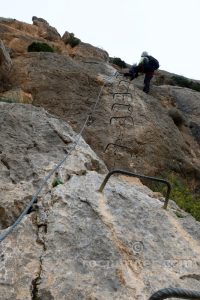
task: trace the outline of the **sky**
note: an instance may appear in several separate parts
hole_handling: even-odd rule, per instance
[[[111,57],[118,57],[130,64],[139,62],[142,51],[146,51],[160,61],[160,69],[191,78],[200,80],[200,15],[200,0],[56,0],[36,0],[32,1],[22,0],[2,0],[0,12],[0,17],[11,18],[32,24],[32,16],[41,17],[48,21],[50,25],[56,28],[62,36],[65,31],[72,32],[80,39],[85,42],[101,48],[107,51]]]

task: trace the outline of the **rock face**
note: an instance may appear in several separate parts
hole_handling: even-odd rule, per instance
[[[39,30],[39,36],[43,38],[52,41],[60,40],[60,35],[54,27],[50,26],[48,22],[42,18],[38,18],[35,16],[32,17],[33,25],[34,25],[38,26]]]
[[[14,221],[29,201],[44,176],[69,152],[69,157],[58,172],[64,183],[53,188],[50,180],[43,190],[32,212],[25,216],[20,224],[0,245],[0,300],[23,300],[40,299],[44,300],[85,299],[128,299],[145,300],[156,290],[164,287],[173,286],[199,290],[200,242],[200,224],[187,214],[181,219],[176,216],[177,207],[172,202],[168,211],[162,209],[163,204],[148,188],[124,177],[111,178],[102,195],[98,190],[107,171],[104,164],[81,138],[76,148],[72,151],[74,142],[77,137],[69,125],[46,112],[45,110],[28,105],[0,103],[1,147],[1,165],[0,169],[1,185],[1,234]]]
[[[200,100],[199,93],[186,89],[170,86],[170,74],[161,73],[153,80],[150,96],[140,91],[143,84],[143,76],[129,83],[121,76],[116,76],[116,69],[108,63],[108,52],[83,42],[73,48],[65,44],[56,29],[50,26],[47,21],[41,18],[33,17],[33,26],[13,19],[0,18],[0,128],[1,135],[0,152],[0,234],[5,233],[7,228],[11,226],[58,163],[64,161],[57,174],[63,183],[53,188],[54,175],[45,183],[36,203],[13,232],[0,245],[0,300],[39,300],[83,299],[87,300],[128,299],[144,300],[148,298],[155,290],[170,286],[181,287],[200,290],[199,278],[200,254],[200,224],[189,215],[183,212],[171,201],[168,211],[163,210],[163,197],[154,193],[139,182],[118,176],[110,179],[103,194],[98,192],[99,187],[109,169],[120,168],[150,175],[174,171],[192,182],[195,187],[199,185],[200,171]],[[54,48],[54,53],[36,52],[27,53],[27,47],[34,41],[47,43]],[[85,140],[78,135],[80,131]],[[90,122],[85,123],[87,116]],[[87,125],[82,132],[83,124]]]
[[[9,79],[9,85],[12,91],[19,87],[33,99],[33,105],[43,107],[50,112],[60,117],[71,125],[75,131],[79,131],[87,115],[91,110],[99,96],[99,102],[95,111],[93,124],[85,130],[84,137],[89,144],[105,162],[108,168],[119,167],[151,175],[174,171],[193,180],[195,178],[197,184],[200,177],[199,128],[199,93],[186,89],[163,85],[157,86],[170,81],[168,73],[165,81],[165,72],[156,77],[156,86],[152,86],[151,95],[148,96],[141,91],[143,77],[130,83],[123,82],[121,77],[110,79],[116,70],[107,62],[108,54],[104,51],[85,43],[81,43],[76,47],[72,48],[63,41],[58,35],[51,39],[40,34],[39,28],[45,26],[51,29],[47,21],[33,16],[33,25],[25,24],[15,20],[2,20],[0,27],[3,28],[2,39],[12,53],[18,53],[12,60],[13,65]],[[36,40],[45,41],[56,49],[56,53],[26,53],[27,45]],[[188,122],[181,127],[177,127],[169,113],[170,108],[176,108]],[[132,95],[125,97],[119,95],[113,96],[115,92],[128,92]],[[16,41],[16,34],[19,42]],[[63,37],[67,36],[67,31]]]
[[[60,122],[54,117],[49,115],[43,110],[34,107],[30,105],[23,105],[0,103],[0,112],[1,116],[0,120],[1,136],[0,159],[1,200],[0,207],[1,215],[0,228],[5,228],[13,221],[22,209],[25,203],[30,200],[34,190],[38,185],[45,173],[50,171],[66,154],[69,150],[75,139],[75,135],[64,122]],[[77,165],[68,163],[67,170],[63,167],[60,175],[66,180],[70,177],[72,172],[77,172],[77,174],[84,173],[87,169],[105,172],[106,168],[103,164],[85,143],[81,141],[85,146],[87,154],[87,160],[80,162],[77,157]],[[58,123],[62,124],[61,125],[58,132]],[[73,155],[77,155],[75,150]]]
[[[113,92],[127,92],[127,83],[120,82],[121,78],[113,78],[110,85],[109,81],[115,70],[106,63],[91,61],[80,61],[54,53],[29,53],[23,55],[23,60],[20,56],[14,60],[13,72],[10,77],[10,81],[32,95],[34,105],[43,107],[50,112],[59,116],[69,123],[77,131],[79,130],[102,90],[100,98],[94,117],[94,123],[84,131],[85,139],[105,162],[109,168],[120,167],[146,174],[152,175],[172,170],[178,173],[182,173],[191,178],[199,178],[200,174],[199,148],[191,130],[187,130],[187,138],[184,132],[187,128],[178,128],[168,113],[170,107],[165,107],[166,99],[171,98],[170,93],[165,92],[163,96],[164,100],[160,101],[158,97],[147,96],[132,84],[128,87],[130,94],[123,99],[122,95],[113,96]],[[126,148],[110,146],[105,150],[106,146],[111,143],[122,145]],[[191,115],[191,122],[198,124],[195,117]],[[190,92],[190,96],[196,97],[197,92]],[[155,87],[161,95],[162,87]],[[124,106],[114,105],[118,103],[128,105]],[[193,101],[188,101],[187,105],[191,105]],[[131,111],[127,110],[130,104]],[[177,103],[177,109],[180,109]]]

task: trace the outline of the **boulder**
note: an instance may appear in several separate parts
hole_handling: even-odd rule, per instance
[[[33,25],[35,25],[37,26],[39,30],[38,32],[39,36],[50,41],[56,41],[61,39],[61,37],[57,30],[53,27],[49,25],[49,23],[45,20],[41,18],[36,18],[38,17],[33,16],[32,21],[33,21]]]

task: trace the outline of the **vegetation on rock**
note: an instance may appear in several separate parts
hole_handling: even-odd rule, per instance
[[[185,211],[189,213],[198,221],[200,221],[200,195],[199,195],[191,190],[188,186],[187,182],[181,178],[181,177],[176,174],[172,172],[171,172],[164,176],[163,173],[161,177],[166,178],[171,183],[172,189],[170,195],[170,199],[174,200],[179,207]],[[159,183],[153,183],[149,185],[151,189],[157,192],[161,192],[165,195],[165,187]]]
[[[115,57],[113,58],[112,59],[111,57],[110,62],[122,68],[126,68],[127,67],[126,63],[122,60],[120,59],[122,58]]]
[[[75,37],[74,33],[70,33],[68,38],[66,39],[65,44],[69,44],[72,48],[80,44],[81,40],[76,37]]]
[[[0,102],[12,103],[16,103],[16,101],[12,99],[4,98],[0,98]]]
[[[54,49],[52,47],[45,43],[35,42],[34,42],[28,46],[28,52],[54,52]]]
[[[191,214],[197,221],[200,221],[200,198],[191,191],[190,190],[185,182],[182,181],[184,180],[177,177],[172,173],[169,176],[169,181],[171,182],[172,186],[172,190],[170,198],[174,200],[180,208]]]
[[[190,80],[187,78],[183,76],[175,75],[176,76],[172,76],[173,83],[176,85],[181,86],[179,87],[184,87],[192,89],[200,92],[200,83],[196,82],[192,80]]]

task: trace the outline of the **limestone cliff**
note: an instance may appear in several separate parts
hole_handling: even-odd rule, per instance
[[[105,83],[94,117],[94,123],[84,131],[84,138],[95,151],[105,162],[109,168],[116,166],[150,175],[167,173],[173,171],[192,181],[196,181],[197,190],[200,176],[200,151],[199,147],[200,109],[200,94],[192,90],[163,85],[170,81],[168,75],[159,70],[155,78],[150,95],[146,96],[141,90],[142,77],[130,83],[120,82],[121,78],[114,78],[111,85],[106,82],[115,70],[108,62],[108,55],[105,51],[82,42],[77,46],[73,48],[65,44],[63,40],[55,30],[43,19],[34,17],[33,25],[27,24],[11,19],[1,19],[0,26],[0,37],[12,59],[12,67],[6,79],[2,81],[0,98],[12,98],[18,102],[26,102],[42,107],[66,121],[77,131],[81,128],[87,114],[96,100],[103,85]],[[27,52],[27,47],[34,41],[46,42],[55,49],[55,53],[39,52]],[[169,113],[174,107],[187,121],[180,126],[176,125]],[[132,95],[123,99],[121,95],[116,98],[112,97],[114,92],[126,92],[127,88]],[[131,104],[131,112],[127,111],[127,107],[113,106],[115,102]],[[105,151],[106,146],[110,143],[117,143],[127,148],[115,148],[111,146]],[[115,118],[130,115],[127,119],[117,119]],[[43,31],[49,32],[46,38]],[[21,96],[16,96],[16,89]],[[50,33],[57,36],[52,37]]]
[[[179,210],[172,201],[168,210],[164,210],[162,200],[156,199],[153,192],[139,182],[123,177],[114,177],[109,180],[103,195],[97,191],[107,171],[104,164],[81,138],[75,150],[70,152],[77,136],[66,123],[49,114],[42,109],[23,104],[9,104],[1,103],[0,108],[1,116],[0,120],[1,130],[1,166],[0,170],[1,184],[0,222],[1,234],[10,226],[30,200],[44,177],[66,154],[70,153],[68,158],[59,171],[59,175],[64,183],[52,188],[52,178],[44,188],[32,210],[0,245],[0,300],[19,300],[40,299],[44,300],[85,299],[147,299],[155,290],[170,286],[181,287],[199,290],[200,224],[187,214],[180,219],[176,214]]]
[[[200,254],[199,232],[200,224],[188,214],[182,211],[171,200],[168,212],[163,209],[163,197],[158,196],[140,182],[121,177],[112,178],[107,185],[103,195],[97,191],[108,169],[116,167],[148,175],[163,174],[172,171],[187,179],[197,191],[200,187],[200,92],[171,85],[171,75],[159,70],[153,82],[150,95],[142,93],[142,76],[131,82],[125,82],[123,76],[114,76],[116,69],[108,61],[108,52],[83,42],[74,47],[65,44],[65,39],[42,18],[33,17],[33,25],[11,19],[0,18],[0,197],[0,235],[13,224],[40,186],[43,180],[60,160],[69,155],[57,174],[64,183],[53,188],[52,184],[54,175],[48,180],[35,204],[19,225],[0,245],[0,300],[13,299],[26,300],[99,299],[147,299],[154,290],[169,286],[183,287],[200,290],[199,278]],[[40,52],[28,52],[27,48],[33,42],[46,43],[54,49],[54,53]],[[75,149],[77,136],[95,104],[93,113]]]

